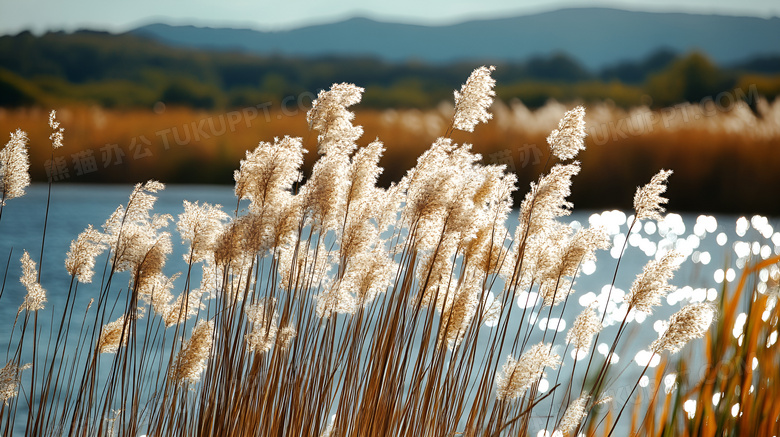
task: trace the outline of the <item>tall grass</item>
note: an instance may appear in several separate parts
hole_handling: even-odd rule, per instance
[[[543,170],[520,203],[516,223],[508,224],[517,178],[502,165],[484,165],[469,144],[458,144],[449,136],[456,130],[468,132],[489,119],[493,92],[492,69],[481,67],[455,95],[454,115],[446,131],[402,178],[387,189],[377,186],[384,146],[379,140],[360,146],[363,131],[348,108],[360,101],[362,88],[342,83],[320,93],[307,117],[319,157],[304,182],[302,168],[306,151],[300,138],[286,136],[261,143],[246,155],[235,174],[236,207],[185,202],[179,217],[154,213],[156,194],[165,187],[154,180],[137,186],[100,228],[90,226],[72,242],[65,265],[71,281],[63,314],[47,314],[45,292],[28,253],[22,258],[26,296],[10,334],[7,364],[0,373],[2,435],[139,436],[342,435],[528,435],[541,428],[564,435],[621,433],[621,416],[630,399],[613,406],[603,394],[615,386],[616,349],[627,342],[629,328],[638,313],[649,313],[661,304],[681,257],[672,249],[646,264],[623,299],[608,297],[605,305],[585,308],[565,336],[556,329],[538,332],[528,320],[545,315],[551,324],[572,312],[574,286],[582,266],[610,244],[604,228],[576,227],[561,221],[573,208],[567,197],[581,164],[572,160],[585,146],[584,108],[568,110],[548,138]],[[705,334],[715,309],[705,303],[682,307],[656,342],[637,346],[655,356],[679,350],[687,341]],[[662,217],[668,171],[661,171],[635,193],[631,228]],[[172,222],[187,248],[181,274],[165,275],[173,245]],[[610,346],[603,360],[597,358],[596,348],[602,341]],[[87,306],[76,303],[81,292],[92,296]],[[604,280],[614,283],[621,263]],[[41,330],[49,330],[48,343],[39,342]]]
[[[770,103],[754,95],[755,113],[735,96],[733,101],[724,98],[720,105],[696,103],[653,111],[644,106],[625,111],[605,102],[588,107],[586,149],[581,155],[582,170],[572,191],[576,203],[595,209],[624,209],[634,190],[658,168],[674,168],[677,172],[670,190],[674,210],[738,213],[745,211],[776,215],[780,207],[766,200],[762,191],[751,188],[757,181],[770,187],[780,183],[770,164],[780,162],[780,150],[776,145],[780,136],[780,99]],[[267,106],[268,113],[251,106],[225,112],[207,112],[169,106],[162,114],[147,110],[110,110],[82,107],[63,108],[57,115],[69,129],[68,146],[54,155],[69,173],[55,172],[55,181],[127,183],[154,178],[170,182],[231,183],[230,176],[250,143],[287,135],[302,137],[308,150],[315,146],[317,136],[310,134],[305,119],[310,100],[306,98],[300,106],[291,102],[285,110]],[[517,172],[519,187],[526,187],[541,174],[546,151],[546,137],[568,108],[554,101],[533,111],[517,101],[495,101],[491,109],[495,120],[475,126],[475,133],[454,131],[454,142],[474,142],[474,151],[481,154],[485,163],[509,164]],[[386,148],[382,160],[385,170],[378,181],[384,187],[401,178],[406,170],[416,165],[416,158],[449,127],[453,112],[453,104],[443,104],[437,110],[385,110],[357,109],[355,123],[364,127],[364,139],[380,138]],[[45,111],[35,108],[0,110],[0,131],[26,130],[31,144],[44,144],[50,134]],[[33,180],[46,181],[48,168],[42,165],[51,155],[43,146],[30,149]],[[94,157],[96,168],[76,166],[80,159]],[[304,168],[310,168],[318,155],[306,154]],[[614,187],[605,194],[600,187]],[[123,155],[116,157],[113,144]]]
[[[780,431],[780,395],[778,384],[780,357],[777,346],[778,326],[778,310],[777,306],[780,278],[780,254],[762,259],[753,259],[748,262],[738,280],[730,286],[725,284],[719,299],[719,318],[706,335],[706,345],[700,347],[703,360],[701,366],[691,366],[689,356],[680,357],[673,365],[677,389],[666,393],[660,406],[646,411],[636,408],[634,414],[635,435],[652,436],[660,435],[707,436],[777,435]],[[655,386],[660,386],[663,372],[659,371]]]

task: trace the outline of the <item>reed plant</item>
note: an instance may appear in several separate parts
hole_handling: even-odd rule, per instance
[[[153,212],[162,182],[140,183],[100,227],[90,226],[73,240],[64,265],[71,280],[63,313],[45,315],[46,327],[37,317],[47,312],[46,293],[29,253],[24,251],[22,284],[27,291],[9,335],[6,365],[0,371],[0,431],[3,435],[136,436],[374,436],[381,435],[468,436],[531,435],[540,430],[552,435],[621,434],[621,416],[631,399],[614,404],[604,395],[618,383],[635,389],[645,372],[628,382],[613,378],[617,353],[638,313],[649,314],[661,304],[682,257],[674,250],[662,251],[639,272],[628,294],[612,293],[621,262],[605,278],[612,283],[605,303],[584,308],[565,335],[558,335],[563,318],[573,311],[574,287],[583,266],[611,244],[604,228],[575,226],[564,221],[574,206],[567,199],[581,163],[573,160],[585,146],[585,108],[567,110],[549,137],[543,169],[514,214],[512,201],[517,178],[502,165],[485,165],[469,144],[455,143],[453,131],[472,132],[476,125],[492,119],[493,67],[476,68],[456,96],[451,123],[405,176],[385,189],[377,185],[384,148],[379,140],[365,142],[349,108],[360,101],[363,89],[345,82],[319,94],[307,116],[318,158],[304,178],[304,140],[286,136],[263,142],[247,153],[234,175],[236,207],[185,201],[178,217]],[[649,350],[651,360],[704,335],[716,313],[713,305],[698,303],[680,308],[657,341],[638,346]],[[663,217],[668,171],[663,170],[636,191],[630,229]],[[2,153],[3,196],[13,198],[13,175],[25,166]],[[166,275],[174,243],[173,224],[186,249],[180,274]],[[16,133],[6,147],[9,155],[24,146],[23,134]],[[555,329],[535,330],[537,317],[545,317]],[[602,361],[595,350],[601,342],[610,346]],[[53,123],[55,142],[63,143],[63,132]],[[78,294],[88,293],[91,298],[85,306]],[[41,341],[41,330],[49,330],[48,342]]]
[[[780,394],[778,382],[780,359],[777,346],[779,312],[777,304],[780,293],[780,254],[764,258],[755,257],[747,262],[738,280],[730,286],[725,282],[718,303],[720,316],[704,337],[706,342],[668,365],[674,370],[676,389],[661,395],[648,410],[634,409],[632,434],[639,436],[740,436],[777,435],[780,431]],[[698,366],[691,365],[691,355],[695,352],[704,358]],[[660,388],[663,372],[659,371],[654,384]]]

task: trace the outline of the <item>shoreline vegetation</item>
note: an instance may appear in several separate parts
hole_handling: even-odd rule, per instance
[[[115,35],[81,30],[73,33],[53,32],[38,36],[25,32],[0,38],[0,133],[22,128],[31,138],[32,179],[36,181],[78,182],[131,183],[152,178],[169,183],[231,184],[230,175],[246,149],[261,139],[287,135],[302,137],[307,151],[317,146],[305,119],[317,92],[336,82],[358,83],[365,87],[355,121],[364,127],[366,138],[381,138],[386,146],[380,185],[384,187],[401,178],[417,157],[439,136],[453,115],[451,92],[474,67],[466,62],[443,65],[418,62],[392,63],[370,58],[299,58],[176,48],[132,34]],[[539,177],[547,133],[554,128],[562,111],[581,105],[589,107],[587,145],[578,184],[573,187],[572,200],[589,209],[628,209],[633,188],[645,182],[656,168],[677,168],[679,183],[671,186],[672,207],[678,211],[780,215],[780,204],[770,201],[755,186],[780,186],[780,176],[773,169],[780,165],[780,57],[768,55],[733,65],[717,65],[703,54],[660,50],[644,58],[589,71],[564,53],[497,65],[493,123],[477,125],[478,142],[455,131],[454,141],[471,141],[485,164],[506,164],[523,187]],[[50,156],[45,148],[47,108],[58,108],[61,122],[73,133],[71,150],[54,156],[57,166],[45,165]],[[307,173],[316,156],[310,153],[303,158]]]
[[[278,106],[285,98],[326,89],[334,82],[361,83],[366,89],[360,104],[365,109],[430,109],[450,99],[451,92],[473,68],[473,62],[427,63],[422,61],[390,62],[370,57],[328,57],[267,55],[176,47],[133,34],[110,34],[102,32],[79,31],[72,33],[52,32],[37,36],[28,32],[0,37],[0,107],[95,105],[113,109],[151,108],[158,102],[212,111],[228,111],[267,102]],[[641,59],[632,59],[591,71],[564,52],[497,64],[495,96],[505,103],[517,98],[531,108],[542,107],[550,98],[567,103],[581,102],[588,105],[609,100],[624,109],[647,104],[656,110],[686,102],[696,102],[722,92],[753,87],[770,101],[780,94],[780,56],[768,54],[730,65],[718,65],[705,54],[696,52],[680,53],[661,48]]]
[[[360,102],[364,89],[343,82],[319,93],[304,118],[310,137],[277,136],[246,152],[234,174],[236,206],[185,202],[178,217],[153,213],[156,195],[165,185],[154,180],[138,185],[102,226],[92,224],[72,242],[64,267],[71,280],[63,313],[48,314],[46,283],[41,283],[40,269],[60,268],[45,260],[46,220],[39,248],[26,248],[21,259],[25,294],[10,332],[8,358],[0,373],[0,432],[10,437],[19,427],[27,435],[113,436],[376,435],[619,435],[631,416],[631,427],[655,416],[656,409],[631,412],[635,392],[655,358],[676,353],[691,341],[709,335],[711,323],[728,336],[735,297],[721,314],[710,301],[688,303],[671,317],[656,340],[635,348],[646,353],[647,365],[636,381],[616,381],[617,349],[639,314],[650,315],[673,289],[669,282],[685,257],[671,247],[659,251],[637,275],[630,289],[582,310],[564,336],[558,329],[539,332],[525,316],[545,314],[550,322],[573,308],[574,285],[582,265],[612,244],[604,228],[567,225],[559,219],[571,212],[572,181],[587,160],[585,108],[561,109],[541,146],[541,173],[525,185],[502,164],[485,164],[467,141],[481,142],[478,126],[500,116],[489,112],[495,96],[492,66],[477,68],[456,94],[451,118],[411,169],[387,187],[377,186],[386,145],[370,136],[348,108]],[[777,326],[776,288],[780,275],[777,255],[744,272],[763,276],[743,339],[731,344],[746,362],[776,359],[776,349],[769,349],[771,333]],[[701,426],[708,436],[715,430],[778,430],[777,402],[776,390],[754,407],[758,422],[730,421],[723,411],[712,418],[704,408],[696,421],[674,422],[691,405],[673,409],[671,428]],[[17,129],[0,156],[4,208],[11,208],[29,183],[28,136]],[[634,191],[629,229],[664,218],[669,170],[660,170]],[[48,119],[51,158],[76,141],[52,111]],[[187,249],[181,274],[163,275],[174,241],[174,229]],[[514,232],[508,230],[507,220],[516,190],[523,191]],[[629,389],[626,399],[611,399],[603,395],[616,384]],[[86,307],[76,306],[76,292],[94,296]],[[756,330],[770,351],[756,356]],[[729,355],[708,337],[713,358]],[[304,180],[303,167],[306,154],[316,159]],[[63,354],[68,341],[77,342],[76,356]],[[748,397],[749,373],[736,396]],[[767,310],[767,327],[752,329]],[[599,359],[600,338],[610,349]]]
[[[586,118],[588,124],[582,168],[571,197],[575,203],[586,209],[627,209],[632,190],[650,177],[653,168],[678,168],[677,184],[670,187],[672,208],[684,212],[780,214],[780,204],[771,201],[756,186],[780,186],[780,175],[774,170],[780,162],[780,100],[766,101],[753,87],[720,94],[711,99],[655,110],[645,106],[624,110],[608,103],[592,104]],[[154,178],[169,183],[232,184],[231,173],[249,145],[256,144],[258,138],[301,136],[305,150],[316,149],[317,137],[307,128],[306,115],[315,96],[311,94],[288,101],[284,106],[263,104],[222,112],[160,106],[157,111],[136,109],[119,110],[82,106],[67,107],[59,111],[60,120],[72,134],[69,150],[54,152],[55,167],[46,164],[52,158],[44,146],[49,135],[46,112],[40,108],[0,109],[0,131],[24,130],[30,138],[31,177],[36,181],[46,181],[50,174],[57,182],[92,183],[127,183]],[[573,106],[552,101],[534,110],[515,100],[507,104],[497,100],[491,107],[494,122],[475,126],[474,142],[471,135],[455,131],[454,141],[472,141],[484,164],[505,164],[523,186],[539,177],[545,152],[547,133],[555,128],[559,115]],[[378,180],[383,188],[401,177],[416,161],[416,157],[444,131],[455,110],[451,104],[442,104],[436,109],[357,109],[356,122],[364,128],[366,138],[381,138],[386,147],[382,160],[385,170]],[[309,172],[317,155],[310,152],[304,156],[304,169]]]

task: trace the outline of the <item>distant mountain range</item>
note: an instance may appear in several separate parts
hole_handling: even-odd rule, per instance
[[[355,18],[336,23],[310,26],[286,31],[265,32],[256,30],[151,24],[135,29],[130,33],[146,36],[174,46],[297,56],[373,56],[390,61],[420,60],[437,63],[463,60],[480,61],[516,61],[558,52],[567,53],[592,70],[624,61],[641,59],[662,47],[678,52],[702,51],[719,64],[726,65],[759,56],[780,54],[780,18],[765,19],[761,18],[695,14],[635,12],[604,8],[578,8],[507,18],[471,21],[445,26],[428,26],[381,22],[365,18]]]

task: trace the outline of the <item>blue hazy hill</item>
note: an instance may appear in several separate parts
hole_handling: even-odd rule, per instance
[[[780,18],[764,18],[676,13],[636,12],[604,8],[579,8],[497,19],[477,20],[442,26],[429,26],[381,22],[365,18],[354,18],[334,23],[308,26],[290,30],[268,32],[259,30],[151,24],[130,31],[175,46],[221,50],[236,50],[261,54],[276,54],[296,56],[351,55],[373,56],[390,61],[421,60],[429,62],[448,62],[462,60],[515,61],[556,52],[567,53],[588,68],[595,69],[622,61],[642,59],[662,47],[678,52],[697,50],[705,53],[718,64],[725,65],[759,56],[780,53]]]

